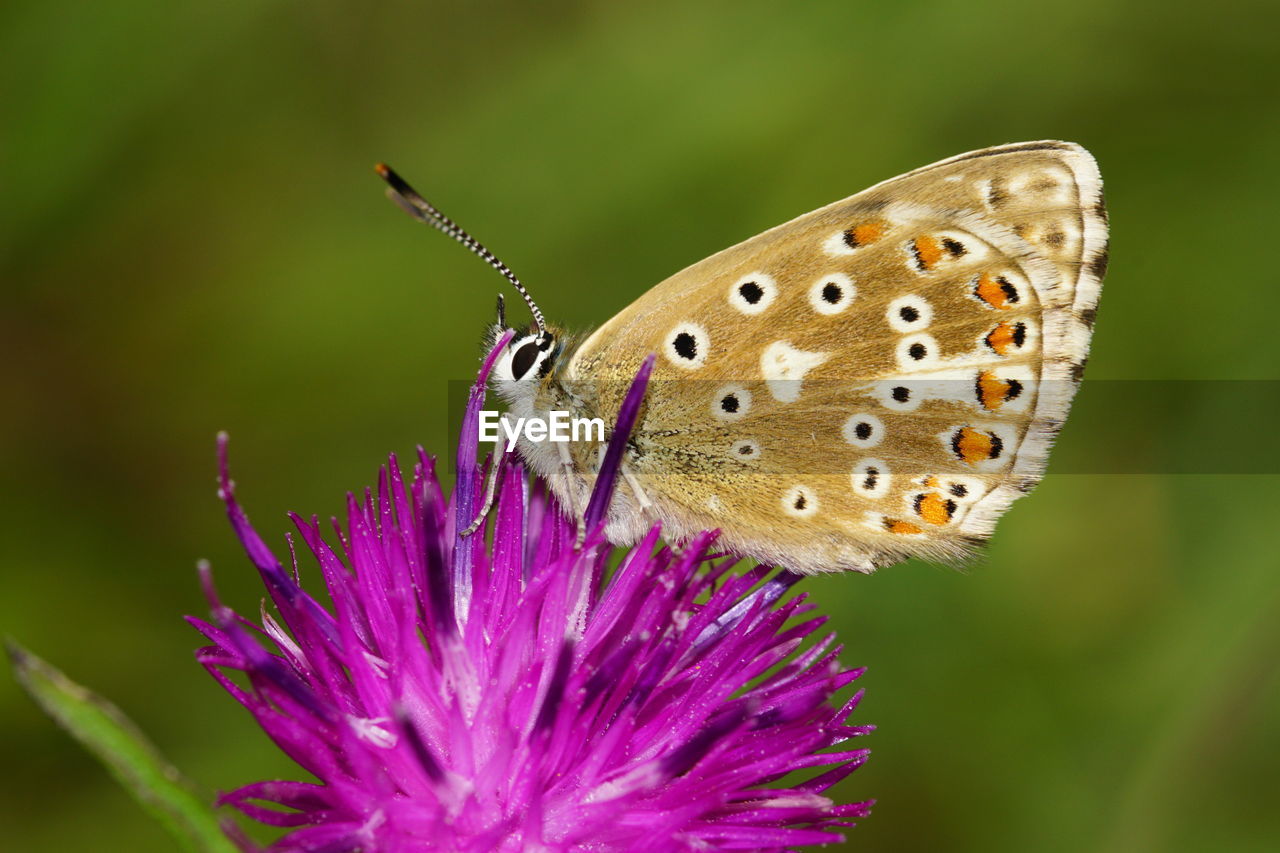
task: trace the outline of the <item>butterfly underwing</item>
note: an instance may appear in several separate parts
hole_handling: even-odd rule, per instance
[[[1089,152],[1071,142],[1041,141],[1000,146],[963,154],[896,177],[721,251],[658,284],[583,340],[545,325],[535,305],[535,325],[517,332],[495,367],[494,386],[514,417],[545,417],[554,409],[611,423],[630,380],[650,353],[658,354],[639,423],[624,454],[623,481],[610,507],[606,535],[617,544],[632,544],[658,519],[668,541],[680,542],[702,529],[719,529],[724,549],[804,573],[872,570],[915,556],[944,563],[964,560],[984,543],[1011,502],[1038,483],[1083,372],[1107,259],[1107,219],[1098,169]],[[585,507],[603,447],[598,442],[540,443],[521,438],[518,452],[571,512]],[[508,330],[502,322],[491,330],[493,342]]]

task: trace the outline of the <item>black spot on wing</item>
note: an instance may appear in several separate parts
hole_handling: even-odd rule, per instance
[[[1105,277],[1109,263],[1109,252],[1105,246],[1088,264],[1088,269],[1091,275],[1100,280]]]
[[[999,207],[1008,201],[1010,196],[1000,180],[997,179],[990,181],[987,192],[987,203],[993,208]]]
[[[1103,192],[1100,187],[1098,200],[1093,207],[1094,212],[1106,225],[1109,221],[1109,214],[1107,209]]]

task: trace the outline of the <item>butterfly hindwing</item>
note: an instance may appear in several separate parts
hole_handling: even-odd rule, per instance
[[[727,548],[801,571],[868,570],[913,556],[944,560],[962,557],[989,536],[1000,513],[1038,481],[1083,369],[1106,256],[1106,223],[1097,168],[1086,151],[1068,142],[1039,142],[985,149],[919,169],[784,224],[691,266],[655,287],[594,333],[573,355],[564,379],[620,385],[651,351],[660,355],[628,467],[675,539],[704,528],[720,528]],[[593,406],[606,416],[616,408],[618,392],[601,391]]]

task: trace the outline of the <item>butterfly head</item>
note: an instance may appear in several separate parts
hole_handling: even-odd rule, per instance
[[[530,380],[538,382],[550,375],[563,349],[560,336],[552,330],[511,330],[497,324],[493,328],[493,340],[498,340],[508,331],[516,331],[494,367],[494,377],[497,382],[520,382]]]

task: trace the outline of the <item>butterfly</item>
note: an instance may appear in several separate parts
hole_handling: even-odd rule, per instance
[[[660,283],[589,335],[580,338],[550,326],[511,270],[382,165],[389,196],[417,218],[461,241],[504,273],[526,298],[534,323],[516,331],[495,366],[493,384],[514,417],[539,417],[557,410],[612,423],[629,382],[649,354],[657,356],[638,425],[623,456],[622,481],[609,512],[605,535],[616,544],[633,544],[659,519],[668,542],[680,542],[703,530],[718,529],[725,550],[801,573],[874,570],[915,556],[938,562],[960,562],[978,551],[1010,504],[1039,482],[1084,370],[1108,255],[1107,217],[1098,167],[1086,149],[1069,142],[1039,140],[969,152],[911,171],[769,230],[700,261]],[[572,513],[585,509],[602,448],[598,442],[542,443],[520,439],[518,453]],[[509,330],[500,310],[491,345]]]

